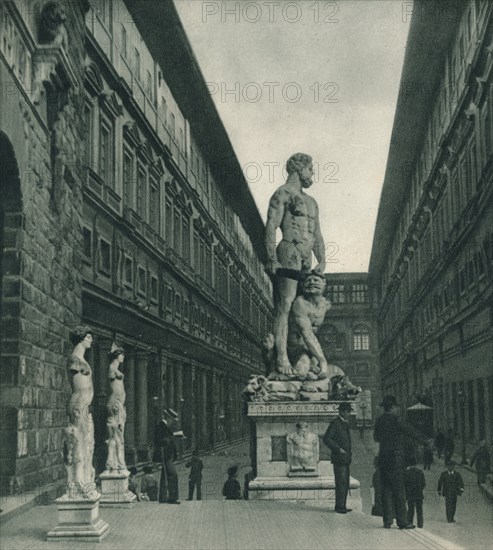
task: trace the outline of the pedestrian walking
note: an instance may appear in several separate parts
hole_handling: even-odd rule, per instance
[[[155,431],[155,445],[158,452],[158,457],[161,463],[161,475],[159,489],[159,503],[181,504],[178,498],[178,477],[174,462],[177,457],[177,452],[172,430],[169,424],[172,418],[178,419],[177,413],[171,409],[168,410],[164,409],[162,413],[162,417]]]
[[[228,476],[228,480],[224,483],[223,490],[223,496],[228,500],[236,500],[241,499],[241,488],[239,483],[236,478],[238,466],[233,466],[227,469]]]
[[[475,452],[472,458],[470,464],[472,468],[476,463],[477,481],[478,485],[485,483],[487,474],[490,472],[491,465],[490,458],[488,451],[486,447],[486,440],[481,440],[478,448]]]
[[[455,522],[454,516],[456,512],[457,498],[459,496],[464,492],[464,483],[460,474],[455,471],[455,462],[451,459],[448,463],[448,469],[441,474],[438,483],[438,495],[445,497],[446,515],[447,521],[451,523]]]
[[[384,409],[383,414],[375,421],[374,438],[379,444],[379,466],[382,488],[383,521],[385,528],[391,528],[393,521],[393,513],[395,513],[397,524],[400,529],[413,529],[415,526],[407,521],[407,517],[404,482],[404,447],[407,439],[421,440],[422,436],[397,416],[397,402],[394,396],[385,396],[381,405]]]
[[[339,416],[331,422],[323,438],[323,442],[331,451],[331,461],[333,465],[335,480],[335,512],[341,514],[345,514],[353,510],[346,505],[349,490],[350,470],[350,466],[352,458],[351,441],[351,437],[348,420],[352,408],[350,403],[346,402],[342,402],[339,406]]]
[[[413,524],[414,516],[414,512],[416,509],[417,524],[418,528],[422,528],[424,523],[423,520],[423,503],[424,497],[423,492],[426,485],[423,471],[418,468],[416,464],[414,464],[407,467],[404,476],[405,489],[407,505],[407,520],[408,524]]]
[[[153,474],[151,465],[143,467],[144,475],[141,481],[141,499],[151,501],[158,501],[158,484]]]
[[[424,444],[423,453],[423,470],[430,470],[434,460],[433,453],[433,452],[430,441],[428,441]]]
[[[192,501],[195,488],[196,488],[196,500],[202,500],[202,486],[201,488],[202,478],[203,462],[199,458],[199,450],[195,449],[192,454],[191,460],[186,463],[186,467],[190,468],[189,481],[189,489],[187,501]]]
[[[437,455],[440,460],[444,451],[445,443],[445,436],[441,430],[442,429],[438,428],[435,438],[434,444],[437,451]]]
[[[451,462],[455,447],[455,441],[453,429],[449,429],[445,438],[444,449],[444,461],[446,466],[450,460]]]

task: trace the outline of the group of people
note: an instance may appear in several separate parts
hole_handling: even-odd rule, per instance
[[[379,452],[375,460],[375,471],[372,484],[375,491],[375,503],[371,514],[382,516],[384,528],[391,528],[395,517],[399,529],[415,529],[414,518],[416,513],[417,525],[421,529],[424,523],[423,514],[424,491],[426,484],[424,473],[417,465],[416,449],[418,444],[423,444],[423,461],[424,469],[429,469],[433,461],[433,450],[429,442],[411,426],[400,419],[397,413],[398,405],[394,396],[386,396],[381,404],[384,412],[376,421],[374,431],[374,440],[379,443]],[[336,486],[335,497],[335,513],[346,514],[352,510],[346,505],[349,488],[350,466],[352,458],[350,429],[348,421],[351,405],[344,401],[339,407],[339,415],[329,426],[323,438],[324,443],[330,448]],[[455,463],[452,459],[453,447],[453,433],[448,433],[446,437],[438,433],[435,443],[439,457],[444,453],[447,470],[441,473],[437,486],[437,494],[445,499],[446,518],[449,523],[454,523],[458,497],[464,493],[464,484],[461,474],[455,470]],[[471,466],[476,464],[478,475],[478,484],[484,482],[490,469],[490,459],[484,440],[471,460]]]

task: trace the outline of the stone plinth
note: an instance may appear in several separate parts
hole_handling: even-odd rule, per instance
[[[318,401],[291,401],[289,402],[249,402],[248,407],[248,416],[254,425],[252,440],[253,450],[252,455],[256,465],[256,478],[249,482],[249,499],[273,499],[323,501],[329,507],[335,504],[335,484],[329,449],[321,442],[330,421],[337,417],[340,402]],[[298,422],[306,422],[310,433],[318,435],[319,441],[319,456],[315,472],[296,472],[290,471],[288,456],[288,443],[285,438],[296,431]],[[349,507],[361,511],[362,507],[359,481],[350,477],[350,492],[347,503]]]
[[[128,490],[128,472],[115,472],[105,471],[99,475],[101,483],[101,494],[100,503],[101,507],[113,507],[132,508],[135,504],[137,498],[136,495]]]
[[[56,500],[58,515],[58,525],[47,534],[47,540],[69,540],[85,542],[100,542],[107,534],[109,530],[109,526],[104,520],[99,517],[99,498],[95,499],[80,499],[82,500],[70,499],[66,494],[64,496]]]

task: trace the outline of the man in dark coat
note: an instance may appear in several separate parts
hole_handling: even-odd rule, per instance
[[[451,523],[455,522],[454,516],[456,511],[457,497],[461,495],[464,491],[464,483],[460,474],[455,471],[455,462],[451,459],[448,464],[448,470],[443,472],[439,478],[438,487],[438,494],[445,497],[446,513],[447,522]]]
[[[400,529],[411,529],[415,526],[407,522],[407,517],[404,482],[404,448],[407,440],[412,439],[422,441],[423,437],[410,426],[397,417],[397,402],[394,396],[386,396],[381,404],[385,412],[375,421],[374,438],[379,444],[379,466],[381,478],[382,490],[383,519],[385,528],[390,528],[393,522],[393,513],[395,513],[397,524]]]
[[[331,422],[323,438],[323,442],[331,451],[331,459],[333,466],[336,486],[335,491],[335,513],[345,514],[352,511],[346,504],[349,489],[350,471],[350,466],[352,458],[351,443],[351,437],[348,420],[351,409],[350,403],[346,402],[342,402],[339,406],[339,416]]]
[[[158,458],[162,464],[160,485],[159,490],[159,502],[163,503],[180,504],[178,497],[178,477],[174,463],[177,457],[176,445],[174,440],[173,431],[169,425],[171,420],[178,416],[172,410],[168,411],[164,410],[161,421],[156,427],[155,434],[155,446],[158,452]]]
[[[407,516],[407,520],[408,524],[413,524],[414,515],[414,511],[416,508],[417,524],[418,528],[423,528],[423,503],[424,497],[423,492],[426,485],[424,473],[416,466],[416,462],[414,459],[414,463],[407,467],[404,475],[407,506],[408,511]]]

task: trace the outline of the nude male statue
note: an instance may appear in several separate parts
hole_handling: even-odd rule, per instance
[[[325,247],[320,228],[318,206],[315,200],[303,191],[312,185],[313,168],[312,159],[308,154],[296,153],[289,158],[286,165],[288,176],[285,184],[278,188],[270,199],[265,236],[268,262],[265,270],[273,276],[281,268],[307,272],[311,269],[312,251],[319,263],[314,269],[315,273],[323,274],[325,267]],[[276,367],[279,373],[292,376],[293,372],[287,353],[287,334],[289,313],[296,296],[298,281],[285,276],[281,270],[276,279],[274,300],[275,304],[274,334],[276,350]],[[276,231],[279,227],[282,232],[282,239],[276,248]]]
[[[329,366],[316,335],[324,320],[326,312],[331,308],[331,303],[323,295],[326,284],[325,277],[313,272],[305,277],[301,284],[302,294],[295,299],[289,317],[287,350],[295,375],[302,380],[316,380],[335,375],[334,366]]]

